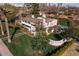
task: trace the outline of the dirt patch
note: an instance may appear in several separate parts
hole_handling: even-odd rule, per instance
[[[64,52],[63,56],[79,56],[79,52],[75,49],[78,49],[79,48],[78,44],[79,45],[78,43],[74,43]]]

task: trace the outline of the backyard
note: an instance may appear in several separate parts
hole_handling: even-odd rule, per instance
[[[12,52],[12,54],[17,56],[32,56],[32,55],[50,55],[51,53],[54,53],[52,51],[54,51],[57,47],[49,45],[47,42],[45,42],[45,39],[44,39],[45,37],[41,36],[35,39],[33,37],[30,37],[31,36],[26,35],[21,32],[20,32],[20,29],[17,28],[15,29],[15,28],[9,27],[10,30],[10,34],[12,38],[13,35],[12,42],[10,43],[7,42],[7,40],[4,40],[4,42],[8,46],[9,50]],[[63,38],[59,35],[58,34],[54,34],[53,35],[52,34],[48,36],[49,38],[47,38],[47,40],[50,38],[51,39],[52,38],[53,40],[61,40]],[[21,35],[18,36],[18,35],[16,35],[17,33],[22,33]],[[7,32],[5,31],[5,32]],[[54,39],[54,38],[56,38]],[[17,30],[18,29],[18,30]],[[35,48],[35,49],[34,49]],[[39,52],[39,53],[38,53]]]
[[[14,38],[11,43],[8,43],[7,41],[4,41],[5,43],[8,46],[9,50],[13,53],[13,55],[16,55],[16,56],[32,56],[32,55],[45,55],[52,52],[52,50],[55,50],[57,47],[55,47],[47,44],[44,44],[44,45],[38,46],[38,48],[41,48],[41,46],[45,46],[46,48],[45,49],[43,48],[43,50],[39,49],[38,50],[33,49],[34,46],[33,46],[32,40],[33,42],[35,42],[33,41],[34,40],[33,38],[26,35],[22,35]],[[43,53],[40,54],[37,51],[43,51]],[[40,42],[38,41],[37,45],[38,45],[38,43],[40,44]],[[36,51],[37,53],[34,52]],[[36,48],[36,47],[35,48]],[[45,50],[45,51],[44,51]]]
[[[7,41],[5,41],[6,44],[13,54],[14,55],[20,56],[21,55],[25,55],[23,56],[28,55],[26,56],[31,55],[33,55],[33,51],[31,46],[31,42],[32,38],[28,36],[24,35],[17,37],[12,40],[12,43],[7,43]]]
[[[54,47],[54,46],[49,45],[49,44],[44,42],[45,41],[43,38],[35,39],[34,38],[24,34],[22,32],[20,32],[20,29],[17,30],[17,31],[15,32],[15,29],[10,27],[9,29],[10,29],[10,35],[12,36],[13,35],[12,42],[10,43],[7,42],[7,40],[3,40],[5,44],[8,46],[9,49],[12,52],[13,55],[17,55],[17,56],[23,55],[24,56],[26,55],[26,56],[31,56],[31,55],[45,55],[52,52],[52,50],[55,50],[57,47]],[[42,53],[41,54],[38,53],[39,51],[42,51]],[[32,48],[37,48],[37,50]],[[20,35],[18,33],[21,33]],[[15,34],[13,35],[13,33]],[[35,47],[34,44],[35,44]],[[16,35],[16,34],[18,34]],[[15,33],[14,32],[15,32]],[[45,43],[45,44],[44,44]],[[39,46],[40,45],[40,46]]]

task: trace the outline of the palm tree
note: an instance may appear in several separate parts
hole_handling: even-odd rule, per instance
[[[0,18],[0,22],[1,32],[3,36],[4,34],[4,33],[1,20],[2,20],[1,16],[2,18],[2,13],[0,9],[0,15],[1,13]]]
[[[9,20],[11,23],[12,18],[14,18],[16,14],[16,7],[9,4],[5,3],[0,9],[4,15],[5,17],[5,24],[7,32],[8,39],[8,43],[11,43],[10,35],[9,31],[8,22]]]
[[[3,28],[2,25],[1,20],[0,18],[0,22],[1,32],[3,36],[4,34]]]
[[[8,43],[11,43],[10,35],[9,30],[7,18],[5,18],[5,23],[7,31],[8,41]]]

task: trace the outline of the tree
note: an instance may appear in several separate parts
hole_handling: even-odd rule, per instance
[[[67,33],[70,35],[68,36],[74,38],[75,36],[74,31],[75,33],[75,26],[73,25],[75,25],[73,20],[69,20]]]
[[[79,38],[79,28],[75,28],[74,33],[75,38]]]
[[[2,25],[1,18],[0,19],[0,23],[1,31],[2,35],[4,35],[4,33]]]
[[[40,54],[39,52],[40,50],[42,55],[44,53],[45,54],[47,52],[49,44],[48,46],[48,39],[40,32],[38,32],[36,37],[33,38],[32,42],[32,46],[33,50],[37,51],[38,53],[37,52],[38,56]]]
[[[7,33],[8,39],[8,43],[11,43],[10,35],[9,30],[7,18],[5,18],[5,22]]]
[[[5,3],[2,7],[1,5],[1,9],[0,7],[1,10],[8,20],[9,21],[11,22],[12,20],[16,15],[16,7],[10,4]]]
[[[37,51],[38,56],[39,55],[39,51],[41,51],[42,54],[47,52],[48,48],[47,46],[50,46],[48,44],[48,40],[44,32],[42,31],[44,30],[42,26],[43,25],[39,25],[39,23],[36,28],[37,29],[37,33],[36,37],[33,38],[32,42],[32,46],[33,50]]]
[[[33,13],[35,17],[38,17],[39,15],[39,10],[40,12],[39,8],[39,4],[37,3],[33,3],[32,6],[32,10],[33,8],[32,13],[32,15]]]
[[[5,5],[4,3],[3,7],[2,5],[0,9],[3,14],[5,17],[5,22],[7,33],[8,38],[8,42],[11,43],[10,34],[9,32],[8,21],[12,22],[10,21],[15,17],[16,13],[16,7],[15,7],[11,5],[6,3]]]

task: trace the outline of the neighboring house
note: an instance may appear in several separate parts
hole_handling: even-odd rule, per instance
[[[47,14],[47,16],[51,17],[55,17],[57,15],[51,14]]]
[[[79,15],[75,15],[75,17],[73,14],[72,18],[73,16],[73,20],[79,20]]]
[[[68,17],[71,18],[71,20],[78,20],[79,22],[79,15],[73,15],[73,14]]]
[[[57,16],[60,18],[64,18],[67,19],[69,18],[65,15],[62,14]]]
[[[49,11],[45,14],[47,14],[47,16],[54,17],[56,16],[58,12],[56,11]]]
[[[24,7],[28,8],[32,8],[32,3],[24,3]]]

